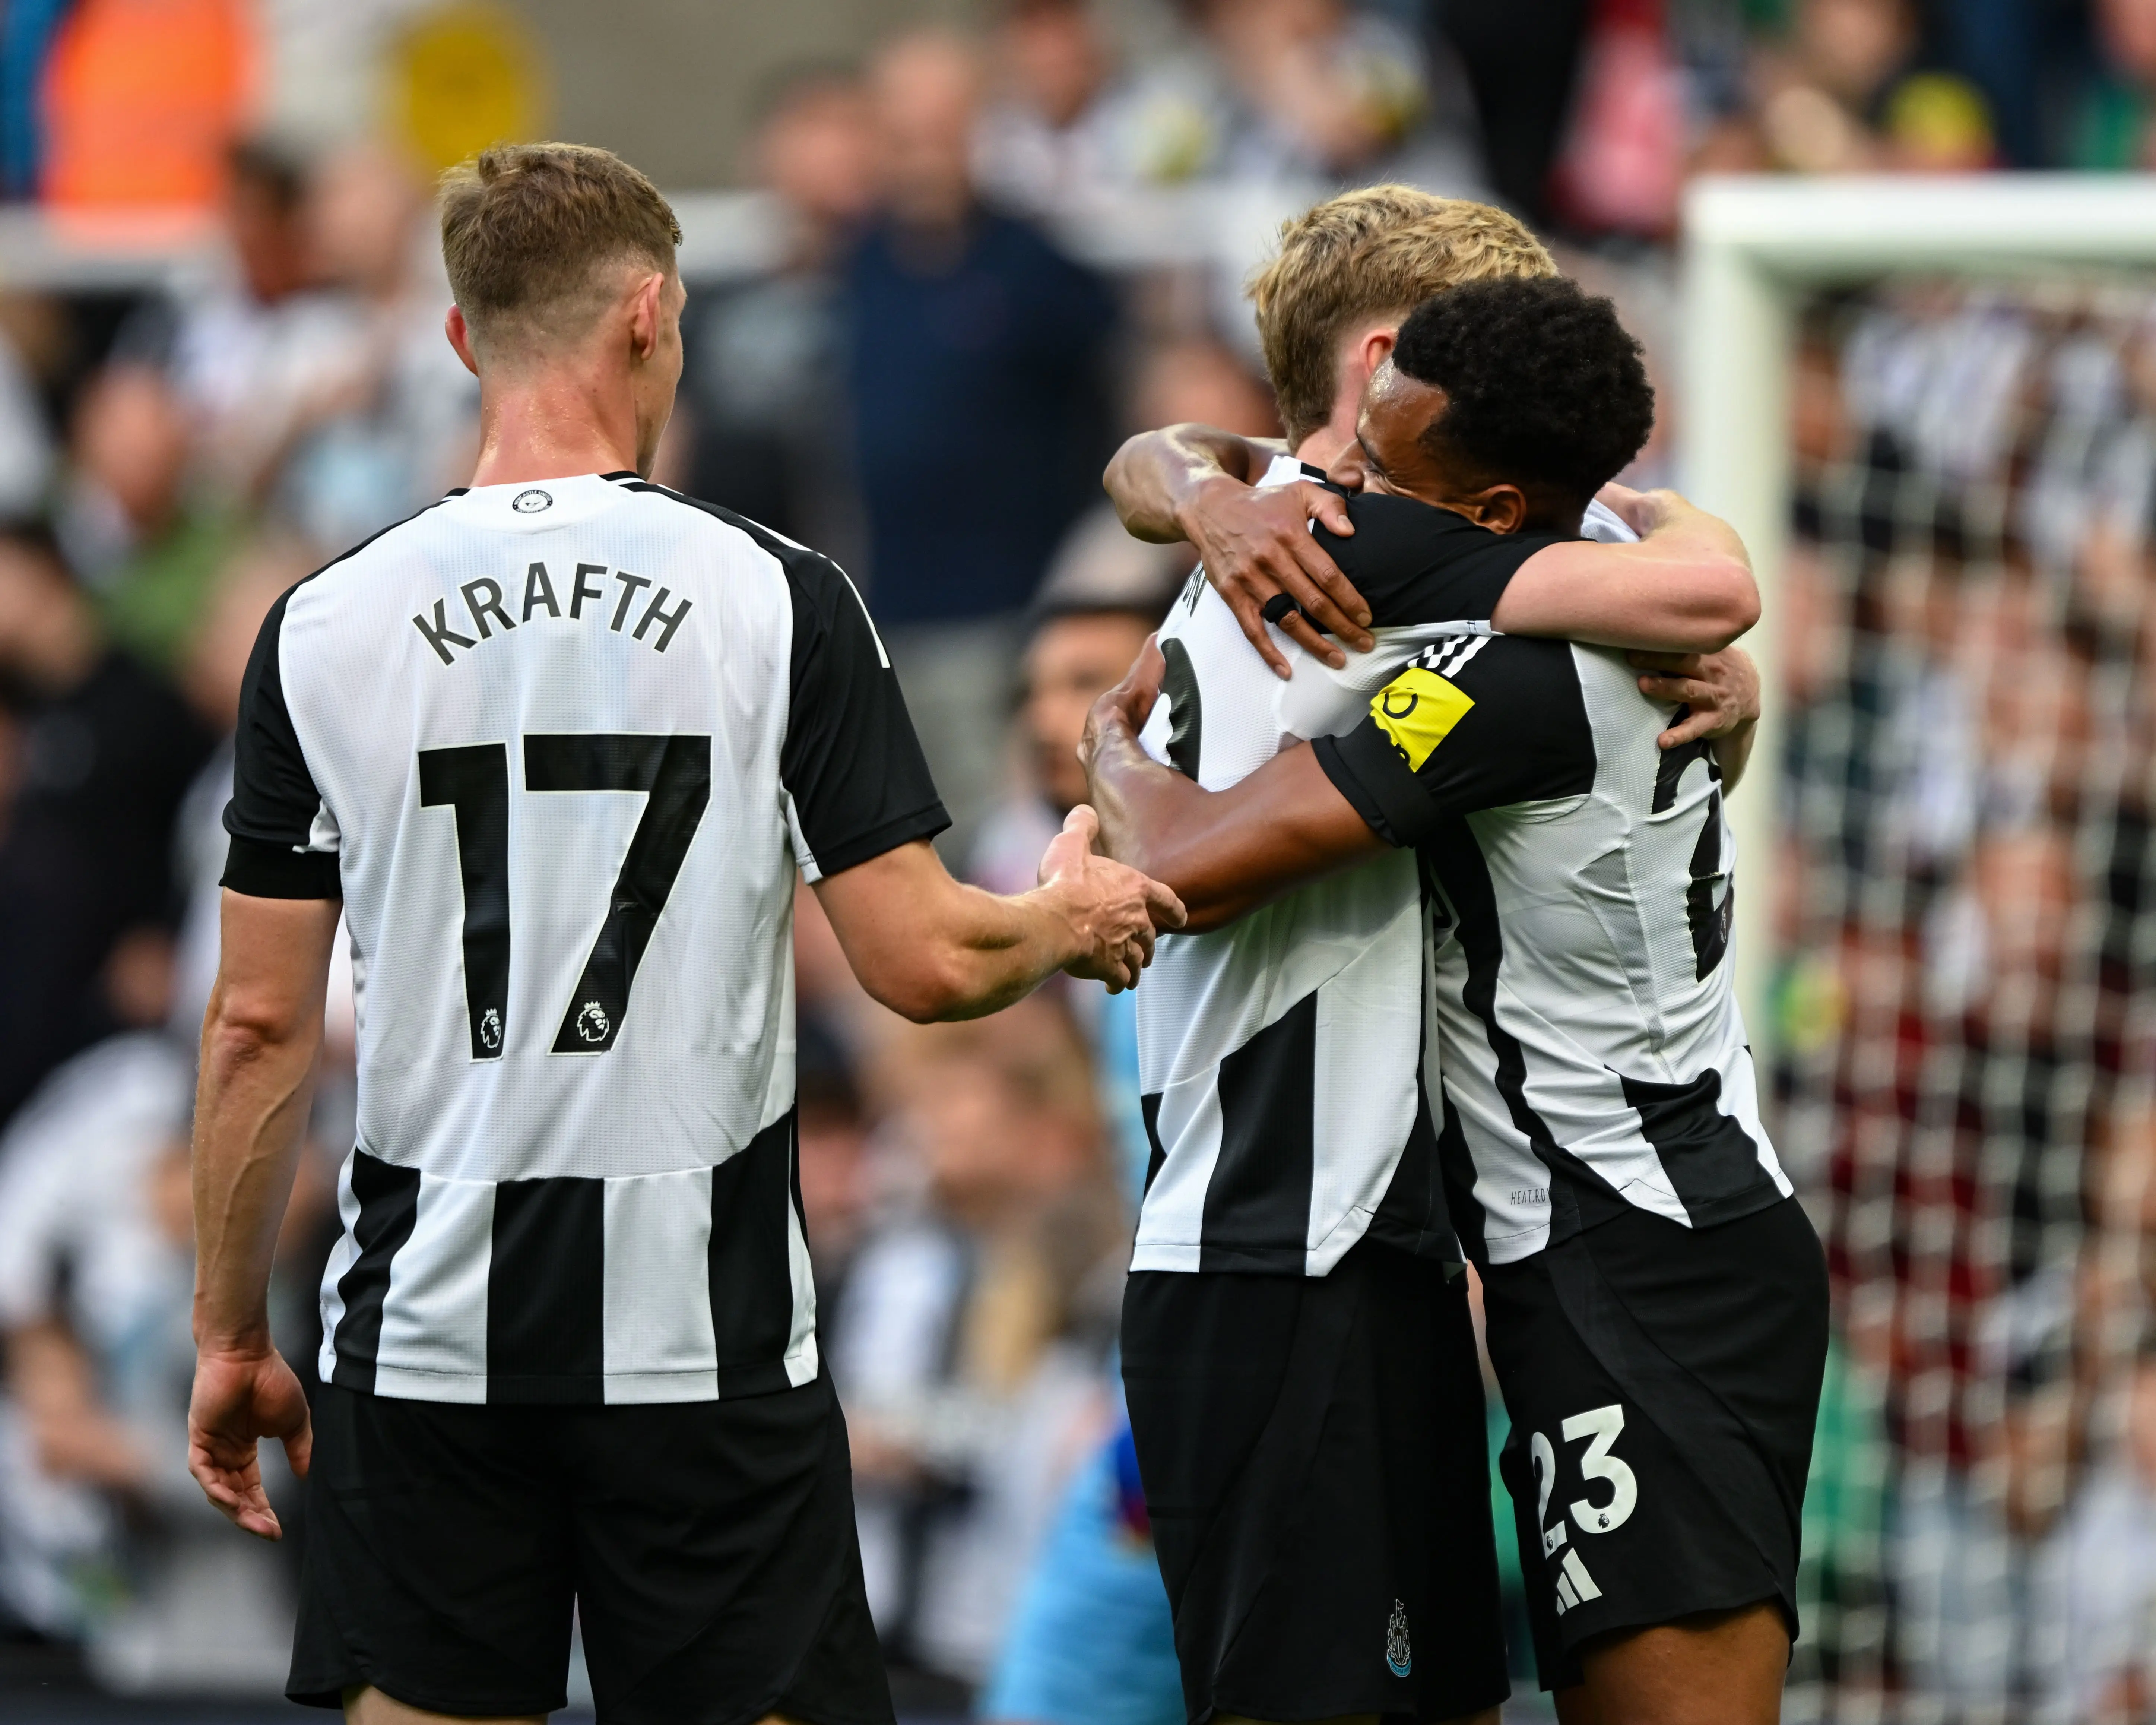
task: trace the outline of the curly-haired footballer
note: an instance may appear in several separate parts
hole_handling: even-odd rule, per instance
[[[1175,629],[1094,711],[1086,752],[1111,852],[1174,888],[1190,912],[1139,999],[1147,1114],[1157,1145],[1124,1317],[1128,1399],[1187,1672],[1209,1627],[1224,1651],[1217,1707],[1246,1712],[1245,1671],[1269,1671],[1268,1717],[1418,1710],[1425,1719],[1486,1704],[1471,1638],[1481,1557],[1445,1471],[1464,1467],[1446,1351],[1456,1332],[1438,1269],[1456,1235],[1482,1276],[1490,1343],[1512,1426],[1502,1465],[1514,1502],[1542,1676],[1568,1725],[1768,1725],[1793,1636],[1799,1519],[1827,1335],[1824,1259],[1763,1132],[1727,958],[1733,861],[1722,798],[1743,751],[1670,739],[1671,715],[1610,649],[1491,633],[1494,596],[1540,557],[1599,555],[1649,572],[1655,543],[1585,548],[1575,537],[1588,501],[1645,442],[1654,405],[1637,347],[1608,302],[1551,279],[1477,281],[1438,294],[1406,318],[1360,409],[1351,536],[1317,535],[1372,607],[1377,643],[1329,680],[1360,697],[1318,713],[1306,665],[1279,688],[1311,744],[1252,754],[1251,726],[1215,722]],[[1455,600],[1455,623],[1419,631],[1385,626],[1435,591]],[[1312,1615],[1336,1626],[1337,1656],[1288,1660]],[[1386,1081],[1404,1053],[1423,1081],[1404,1093]],[[1650,528],[1666,506],[1650,495],[1633,511]],[[1255,1438],[1231,1444],[1237,1409]]]

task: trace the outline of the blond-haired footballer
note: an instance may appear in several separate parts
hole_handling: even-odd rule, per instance
[[[1464,1305],[1444,1271],[1463,1243],[1503,1296],[1491,1338],[1520,1427],[1509,1461],[1543,1675],[1568,1723],[1770,1713],[1787,1643],[1793,1533],[1775,1493],[1801,1471],[1816,1255],[1752,1111],[1750,1073],[1719,962],[1729,906],[1720,795],[1748,747],[1753,679],[1737,655],[1632,675],[1593,645],[1722,649],[1757,615],[1741,544],[1670,494],[1594,493],[1638,450],[1652,415],[1635,344],[1502,213],[1385,187],[1333,200],[1292,224],[1253,292],[1294,455],[1192,427],[1132,439],[1109,472],[1110,490],[1142,536],[1192,538],[1208,560],[1143,674],[1102,707],[1092,767],[1121,855],[1152,860],[1204,910],[1199,932],[1170,941],[1140,1006],[1142,1081],[1155,1158],[1125,1314],[1126,1378],[1193,1717],[1477,1712],[1503,1693],[1474,1494],[1484,1479]],[[1656,1435],[1710,1389],[1642,1377],[1605,1334],[1564,1343],[1589,1236],[1647,1312],[1640,1254],[1714,1281],[1729,1250],[1789,1260],[1775,1298],[1743,1301],[1748,1323],[1787,1329],[1788,1383],[1762,1387],[1752,1426],[1703,1450],[1747,1481],[1687,1497]],[[1323,832],[1288,800],[1238,788],[1301,781],[1319,752],[1376,725],[1373,773],[1393,761],[1452,813],[1491,809],[1487,869],[1390,780]],[[1558,949],[1526,910],[1576,891],[1624,927],[1626,867],[1674,874],[1636,912],[1653,962],[1628,983],[1580,922]],[[1671,1528],[1743,1530],[1657,1574],[1650,1555]],[[1640,1009],[1696,1027],[1697,1048],[1627,1040]],[[1608,1040],[1611,1068],[1537,1043],[1543,1024],[1563,1050]],[[1411,311],[1419,331],[1411,372],[1394,355]],[[1656,1227],[1695,1231],[1698,1253],[1663,1242]],[[1639,810],[1620,794],[1644,772]]]

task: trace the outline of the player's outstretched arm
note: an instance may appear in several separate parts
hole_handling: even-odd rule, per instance
[[[1093,706],[1081,750],[1108,853],[1171,888],[1183,903],[1193,933],[1216,930],[1301,885],[1381,852],[1387,845],[1330,781],[1308,747],[1293,747],[1232,788],[1214,793],[1145,753],[1137,739],[1158,695],[1165,664],[1156,644],[1150,641],[1130,675]]]
[[[198,1266],[193,1320],[198,1361],[188,1419],[189,1467],[213,1504],[246,1532],[274,1540],[282,1532],[262,1485],[257,1445],[264,1436],[282,1440],[294,1472],[306,1473],[311,1442],[308,1409],[298,1380],[270,1342],[266,1298],[276,1237],[288,1200],[304,1131],[314,1065],[321,1044],[327,973],[341,905],[336,900],[261,898],[227,891],[223,894],[221,964],[203,1029],[192,1157]]]
[[[1161,883],[1094,851],[1098,822],[1091,809],[1075,809],[1042,861],[1040,886],[1029,893],[1004,898],[954,880],[926,839],[906,844],[817,882],[817,893],[853,969],[872,998],[916,1023],[980,1017],[1011,1004],[1059,970],[1106,983],[1112,993],[1134,986],[1152,956],[1155,931],[1183,927],[1183,907]]]
[[[1283,679],[1291,669],[1265,628],[1265,607],[1282,593],[1299,608],[1286,612],[1279,626],[1312,654],[1337,668],[1346,664],[1340,642],[1363,652],[1371,647],[1369,608],[1307,529],[1313,517],[1344,537],[1354,532],[1340,496],[1306,481],[1257,490],[1254,484],[1283,446],[1190,423],[1135,435],[1121,446],[1103,480],[1127,531],[1150,542],[1189,542],[1199,552],[1209,580],[1231,608],[1247,639]],[[1311,619],[1337,639],[1321,637]]]
[[[1573,639],[1599,645],[1684,654],[1712,654],[1727,647],[1758,622],[1760,600],[1746,549],[1733,528],[1669,490],[1636,492],[1613,484],[1604,488],[1599,499],[1642,536],[1634,544],[1609,544],[1579,539],[1548,547],[1528,558],[1510,581],[1491,615],[1492,626],[1504,633]]]

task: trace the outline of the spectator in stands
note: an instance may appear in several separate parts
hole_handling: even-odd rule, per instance
[[[966,877],[998,893],[1030,890],[1040,852],[1071,808],[1085,799],[1085,782],[1075,754],[1091,701],[1122,677],[1198,558],[1188,546],[1149,544],[1125,533],[1112,506],[1104,500],[1078,519],[1057,548],[1029,614],[1012,761],[1004,797],[983,827],[966,866]],[[1278,433],[1269,395],[1230,351],[1215,340],[1200,337],[1164,342],[1149,351],[1134,382],[1127,419],[1133,429],[1195,421],[1258,438]]]
[[[5,1121],[57,1062],[116,1027],[105,972],[119,942],[133,930],[163,927],[171,896],[170,839],[175,812],[212,739],[173,691],[125,651],[108,644],[89,602],[69,576],[49,536],[21,528],[0,536],[0,676],[22,716],[21,774],[0,842],[0,1121]]]
[[[17,1614],[46,1633],[76,1637],[98,1627],[98,1576],[111,1577],[120,1565],[121,1510],[162,1471],[175,1486],[185,1486],[183,1414],[189,1370],[169,1371],[172,1326],[189,1353],[184,1316],[192,1267],[170,1229],[167,1162],[186,1119],[193,1070],[184,1045],[139,1034],[103,1043],[57,1072],[0,1141],[0,1337],[5,1343],[8,1441],[0,1446],[0,1584]],[[126,1414],[155,1395],[158,1355],[164,1355],[176,1400],[160,1435],[131,1424]],[[129,1381],[116,1387],[105,1368],[117,1364]],[[183,1171],[177,1216],[187,1215]]]
[[[1080,208],[1111,194],[1122,179],[1104,102],[1114,59],[1091,0],[1003,0],[992,39],[996,77],[993,96],[983,115],[975,141],[976,172],[984,194],[1011,208],[1045,214]]]
[[[2073,1343],[2081,1380],[2069,1455],[2075,1465],[2074,1492],[2035,1579],[2053,1652],[2046,1684],[2046,1716],[2120,1725],[2146,1717],[2156,1693],[2156,1117],[2144,1083],[2132,1086],[2107,1112],[2090,1185],[2092,1226],[2083,1251]]]
[[[70,475],[58,527],[71,562],[95,597],[105,627],[118,643],[146,663],[167,671],[177,665],[218,570],[236,544],[239,529],[234,512],[206,499],[200,486],[189,484],[189,428],[182,405],[162,373],[138,362],[110,364],[89,382],[74,411]]]
[[[29,356],[23,352],[18,328],[26,333],[47,320],[38,314],[47,308],[38,300],[0,291],[0,523],[27,518],[42,511],[54,464],[54,451]]]
[[[739,283],[693,286],[684,320],[685,372],[671,436],[688,440],[687,486],[694,495],[731,507],[787,536],[815,545],[850,569],[861,567],[861,514],[843,429],[843,321],[834,266],[869,213],[875,198],[874,143],[866,97],[855,74],[834,66],[793,73],[770,97],[754,143],[755,177],[776,199],[783,248],[773,269]]]
[[[321,560],[316,548],[291,536],[264,534],[250,542],[222,571],[182,669],[179,686],[192,710],[218,743],[203,763],[179,805],[169,846],[174,872],[172,901],[177,912],[169,1024],[173,1034],[191,1044],[198,1037],[218,963],[222,875],[231,842],[222,818],[232,791],[233,742],[241,680],[263,619],[280,594],[305,578]],[[341,945],[334,963],[348,966],[348,956]]]
[[[1112,291],[1029,224],[982,206],[972,178],[972,146],[982,74],[972,47],[956,37],[926,33],[899,39],[880,54],[870,74],[883,203],[881,216],[852,252],[844,270],[844,325],[859,473],[868,523],[870,598],[954,825],[944,843],[962,859],[995,792],[1019,618],[1062,531],[1094,494],[1108,440],[1103,404],[1106,349],[1119,316]]]
[[[1075,754],[1091,702],[1125,675],[1191,567],[1188,547],[1147,545],[1128,538],[1111,513],[1107,520],[1089,514],[1059,552],[1030,614],[1032,630],[1023,655],[1018,726],[1019,782],[987,822],[967,870],[967,877],[998,893],[1031,889],[1039,853],[1071,808],[1086,799],[1086,780]]]
[[[1977,946],[1964,963],[1964,998],[1937,1000],[1921,1031],[1948,1086],[1928,1117],[1910,1122],[1902,1157],[1902,1203],[1895,1218],[1891,1428],[1902,1459],[1888,1571],[1898,1599],[1897,1652],[1915,1682],[1972,1714],[2003,1707],[2031,1654],[1999,1629],[2027,1614],[2028,1562],[2061,1504],[2072,1428],[2074,1281],[2071,1248],[2082,1221],[2078,1177],[2083,1152],[2085,1068],[2057,1008],[2072,974],[2074,922],[2087,898],[2067,836],[2044,820],[1978,838],[1966,867],[1968,918],[1953,937]]]
[[[1568,121],[1592,0],[1434,0],[1426,8],[1460,60],[1479,122],[1481,152],[1491,187],[1505,204],[1541,226],[1548,218],[1551,175]]]
[[[192,1045],[160,1033],[136,1033],[101,1042],[53,1075],[0,1143],[0,1324],[18,1471],[0,1468],[0,1574],[23,1589],[24,1604],[66,1610],[58,1626],[84,1635],[90,1673],[105,1686],[127,1692],[275,1690],[290,1663],[290,1568],[280,1552],[230,1538],[227,1525],[202,1499],[186,1470],[185,1419],[192,1375],[191,1194],[186,1128],[194,1071]],[[321,1179],[303,1177],[300,1224],[287,1223],[286,1242],[321,1214],[330,1193]],[[45,1497],[69,1501],[77,1512],[73,1530],[52,1527]],[[265,1464],[272,1492],[283,1498],[291,1484],[280,1456]]]
[[[820,1022],[803,1013],[796,1035],[797,1171],[820,1324],[840,1324],[847,1282],[868,1219],[871,1197],[867,1164],[869,1122],[855,1075],[843,1045]]]
[[[876,1088],[886,1108],[880,1147],[892,1188],[885,1211],[858,1250],[837,1325],[825,1332],[833,1373],[846,1386],[866,1578],[880,1630],[898,1660],[972,1683],[984,1673],[1014,1591],[1069,1472],[1097,1432],[1103,1413],[1099,1365],[1113,1325],[1119,1243],[1114,1198],[1101,1161],[1099,1118],[1085,1055],[1060,1006],[1045,998],[949,1032],[899,1026],[876,1060]]]
[[[203,476],[220,497],[241,505],[259,500],[275,477],[277,465],[322,393],[351,375],[364,349],[367,322],[360,307],[341,294],[323,290],[310,221],[309,190],[315,162],[289,146],[271,139],[240,143],[232,152],[225,213],[230,270],[214,285],[148,313],[121,333],[121,356],[164,366],[187,417]]]
[[[1762,49],[1753,71],[1756,121],[1761,147],[1768,163],[1804,172],[1844,173],[1892,170],[1964,170],[1992,166],[1996,152],[1989,105],[1974,83],[1924,62],[1914,0],[1799,0],[1788,39]]]
[[[2097,0],[2094,8],[2100,66],[2082,96],[2075,118],[2067,167],[2102,171],[2145,171],[2156,167],[2156,131],[2150,126],[2152,110],[2156,110],[2156,6],[2148,0]]]
[[[1196,33],[1193,51],[1170,56],[1145,71],[1117,104],[1118,148],[1139,179],[1163,182],[1204,177],[1294,188],[1398,178],[1449,193],[1474,190],[1479,184],[1469,100],[1450,59],[1437,67],[1416,38],[1380,13],[1336,0],[1185,0],[1180,9]]]
[[[469,478],[476,449],[478,384],[444,338],[443,319],[451,300],[434,232],[432,201],[404,162],[378,145],[362,142],[326,158],[311,182],[305,210],[308,254],[324,283],[359,315],[357,340],[339,347],[345,370],[321,376],[293,404],[287,446],[271,455],[270,506],[329,555],[343,550],[429,504]]]

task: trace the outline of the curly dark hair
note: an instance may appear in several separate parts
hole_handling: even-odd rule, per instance
[[[1638,341],[1622,326],[1610,299],[1588,295],[1569,278],[1487,279],[1448,288],[1424,300],[1401,325],[1392,357],[1401,373],[1445,391],[1447,410],[1423,433],[1423,443],[1436,458],[1473,470],[1490,482],[1520,485],[1536,516],[1582,511],[1598,490],[1626,467],[1643,447],[1653,426],[1654,398]]]

